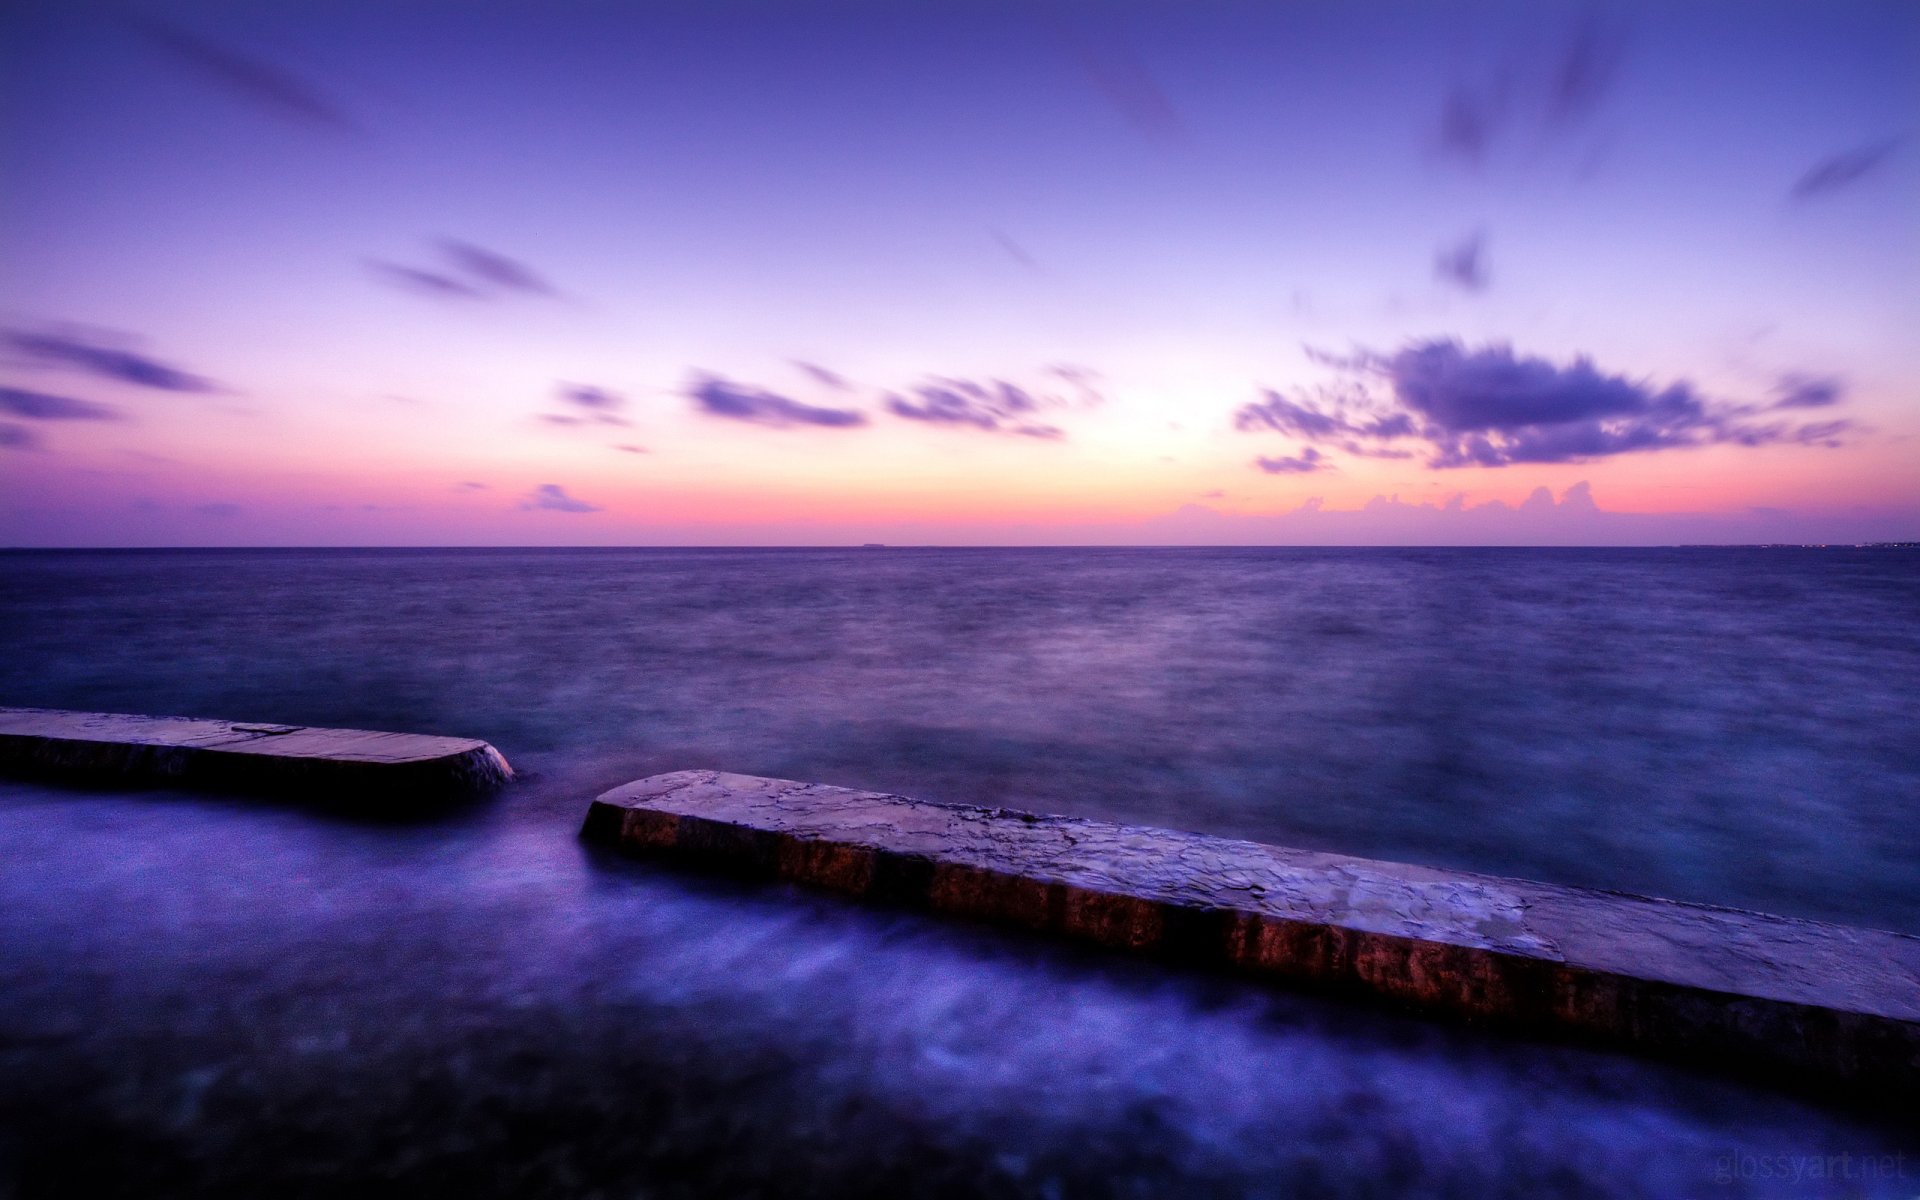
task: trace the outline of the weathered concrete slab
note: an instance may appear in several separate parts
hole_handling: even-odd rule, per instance
[[[1107,945],[1236,967],[1525,1030],[1563,1032],[1892,1100],[1904,1107],[1920,1101],[1920,938],[1700,905],[1362,859],[1159,829],[929,802],[813,784],[693,770],[643,779],[605,793],[592,803],[582,835],[592,841],[1067,935]]]
[[[488,743],[474,739],[198,719],[0,707],[0,771],[10,774],[162,782],[222,789],[298,793],[325,791],[349,801],[364,799],[440,800],[487,789],[513,778],[505,758]]]

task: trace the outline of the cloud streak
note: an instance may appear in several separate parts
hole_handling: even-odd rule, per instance
[[[63,367],[108,380],[158,390],[185,393],[205,393],[219,390],[212,381],[131,350],[78,333],[8,331],[0,334],[0,341],[18,357],[37,365]]]
[[[126,416],[120,410],[92,401],[7,387],[0,387],[0,412],[35,420],[52,421],[66,420],[105,421],[123,420]]]
[[[1423,450],[1430,468],[1592,461],[1627,454],[1719,444],[1754,446],[1782,443],[1832,446],[1852,428],[1847,419],[1804,424],[1758,418],[1781,407],[1821,407],[1839,400],[1836,382],[1801,380],[1772,405],[1710,402],[1685,380],[1662,386],[1602,371],[1584,356],[1562,365],[1494,343],[1473,350],[1452,339],[1415,342],[1388,356],[1364,351],[1345,359],[1319,356],[1346,374],[1344,384],[1301,399],[1272,392],[1235,413],[1234,426],[1244,432],[1273,431],[1371,456],[1404,456]],[[1321,461],[1303,450],[1296,460],[1274,459],[1277,463]]]
[[[495,251],[456,239],[442,238],[439,245],[445,259],[456,269],[470,279],[494,289],[550,297],[556,293],[547,281],[525,264]]]
[[[888,394],[884,403],[888,411],[899,417],[927,424],[964,426],[986,431],[1051,440],[1064,438],[1064,430],[1032,419],[1044,404],[1057,403],[1002,380],[975,381],[962,379],[936,378],[910,389],[908,395]]]
[[[1831,377],[1818,377],[1794,374],[1781,377],[1774,390],[1777,399],[1768,407],[1772,409],[1799,409],[1828,407],[1840,401],[1845,395],[1845,387],[1841,380]]]
[[[810,427],[844,429],[865,426],[869,419],[866,413],[856,409],[810,405],[770,391],[731,382],[715,375],[699,375],[685,392],[701,413],[712,417],[775,428]]]
[[[1291,457],[1278,457],[1260,456],[1255,461],[1255,465],[1264,472],[1271,474],[1299,474],[1331,469],[1330,465],[1316,448],[1309,446],[1303,449],[1299,455]]]
[[[272,116],[311,126],[351,132],[357,127],[341,110],[312,87],[280,67],[217,44],[179,26],[153,17],[127,17],[128,22],[142,37],[205,80]]]
[[[531,267],[497,251],[455,238],[441,238],[434,243],[438,261],[429,267],[375,259],[369,265],[376,277],[387,283],[425,297],[448,300],[492,300],[515,294],[536,297],[558,297],[557,290]]]
[[[624,397],[607,389],[591,385],[561,384],[559,395],[564,402],[596,412],[612,412],[623,408],[625,403]]]
[[[1903,138],[1891,138],[1827,157],[1816,163],[1796,181],[1790,190],[1792,199],[1803,201],[1811,200],[1851,187],[1882,168],[1900,146]]]
[[[419,295],[440,299],[478,300],[483,298],[483,293],[476,287],[442,272],[377,260],[369,264],[371,271],[382,281]]]

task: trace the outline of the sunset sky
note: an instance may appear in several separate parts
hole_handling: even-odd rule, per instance
[[[1426,543],[1892,540],[1920,536],[1920,9],[1909,0],[1558,5],[1547,3],[605,3],[351,2],[118,4],[0,2],[0,545]]]

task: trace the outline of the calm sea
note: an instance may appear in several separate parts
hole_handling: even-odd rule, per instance
[[[1920,932],[1920,553],[1859,550],[841,550],[0,553],[0,702],[473,735],[493,741],[529,778],[494,801],[426,824],[372,825],[234,799],[0,785],[0,1155],[25,1194],[65,1178],[104,1192],[327,1190],[349,1176],[494,1194],[1540,1195],[1816,1194],[1759,1167],[1763,1159],[1914,1150],[1876,1121],[1622,1057],[1519,1043],[793,891],[692,878],[586,853],[572,837],[591,794],[639,775],[696,765],[1122,820]],[[1920,1193],[1920,1157],[1903,1178],[1855,1180],[1867,1195]]]

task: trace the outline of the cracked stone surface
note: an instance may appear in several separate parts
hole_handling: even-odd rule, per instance
[[[0,707],[0,769],[8,773],[189,784],[246,790],[340,788],[438,798],[486,789],[512,779],[512,770],[500,752],[482,740],[449,737],[172,717]]]
[[[855,895],[980,917],[1131,949],[1248,969],[1463,1017],[1573,1034],[1748,1071],[1883,1092],[1904,1105],[1920,1100],[1920,938],[1709,906],[1342,856],[1146,827],[939,803],[817,784],[689,770],[635,781],[601,795],[592,804],[583,834],[590,841],[819,885]]]

